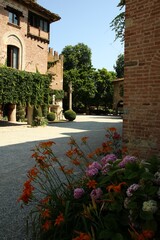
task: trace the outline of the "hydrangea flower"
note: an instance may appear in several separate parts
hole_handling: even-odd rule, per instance
[[[115,154],[107,154],[106,156],[101,159],[101,163],[103,167],[105,165],[109,162],[114,162],[117,158]]]
[[[127,209],[128,209],[128,205],[130,202],[130,200],[127,196],[124,201],[124,208]]]
[[[154,175],[154,179],[155,177],[154,182],[159,185],[160,185],[160,172],[156,172]]]
[[[110,163],[106,163],[103,167],[101,171],[102,174],[105,175],[109,172],[111,165]]]
[[[95,190],[94,188],[90,194],[91,198],[95,199],[96,200],[100,198],[101,198],[101,197],[103,193],[101,189],[100,188],[96,188]]]
[[[98,174],[99,170],[102,168],[101,164],[95,161],[96,162],[94,162],[88,166],[87,170],[86,171],[86,175],[90,177]]]
[[[74,198],[77,199],[81,198],[84,194],[85,192],[83,188],[76,188],[74,191]]]
[[[136,162],[137,158],[136,157],[127,155],[127,157],[126,155],[120,163],[119,162],[119,167],[124,168],[128,162],[129,163]]]
[[[143,202],[143,205],[142,210],[148,212],[155,213],[157,211],[158,207],[157,206],[157,202],[154,200],[151,200]]]
[[[131,197],[133,194],[140,186],[139,184],[133,184],[127,189],[126,193],[128,197]]]

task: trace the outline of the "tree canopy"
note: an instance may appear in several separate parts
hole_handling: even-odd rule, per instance
[[[124,76],[124,54],[119,54],[117,60],[116,61],[116,65],[114,65],[114,70],[115,68],[117,78],[123,78]]]
[[[125,23],[125,11],[123,11],[115,17],[112,21],[110,25],[113,31],[114,29],[115,33],[115,40],[120,39],[121,43],[125,42],[124,41],[124,37]],[[125,0],[120,0],[119,4],[116,6],[120,8],[121,11],[125,6]]]
[[[85,109],[85,112],[92,105],[96,106],[98,110],[100,105],[105,107],[112,106],[112,100],[113,92],[111,80],[117,76],[112,72],[112,74],[105,69],[97,70],[92,67],[91,55],[91,51],[89,47],[82,43],[80,43],[74,46],[67,46],[63,49],[62,53],[64,56],[64,92],[68,92],[69,87],[69,83],[72,82],[72,86],[73,90],[72,94],[73,104],[73,110],[81,109]],[[68,100],[67,97],[64,101],[64,109],[68,109]]]

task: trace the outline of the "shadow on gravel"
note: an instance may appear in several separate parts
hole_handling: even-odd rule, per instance
[[[17,122],[16,123],[5,121],[0,120],[0,127],[5,127],[16,126],[20,126],[24,125],[22,126],[27,125],[27,123],[23,123]]]

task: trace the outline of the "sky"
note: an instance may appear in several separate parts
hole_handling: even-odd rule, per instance
[[[87,45],[91,49],[92,55],[92,64],[94,68],[99,69],[106,68],[109,72],[114,70],[113,66],[115,65],[117,58],[119,54],[123,53],[124,47],[119,40],[115,40],[115,33],[111,30],[110,24],[116,15],[121,12],[117,6],[119,0],[58,0],[37,0],[37,3],[54,13],[58,14],[61,18],[60,20],[51,24],[50,32],[51,31],[49,47],[54,48],[52,49],[60,54],[65,47],[69,45],[74,46],[80,43]]]

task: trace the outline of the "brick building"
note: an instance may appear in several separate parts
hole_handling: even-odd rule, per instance
[[[30,72],[34,72],[38,71],[43,74],[47,73],[48,51],[48,47],[50,36],[50,23],[60,20],[59,15],[53,13],[39,5],[37,1],[31,0],[0,0],[0,21],[1,25],[0,46],[0,64],[26,71]],[[11,115],[11,121],[15,121],[15,116],[16,106]]]
[[[122,78],[118,78],[114,80],[113,81],[114,90],[113,101],[113,108],[114,112],[117,116],[117,114],[122,114],[123,112],[123,86],[124,79]]]
[[[138,155],[138,156],[147,157],[154,154],[160,155],[160,0],[126,0],[126,20],[125,43],[125,67],[124,90],[124,116],[123,137],[125,143],[126,141],[130,153]]]
[[[54,53],[52,48],[49,48],[48,57],[48,71],[51,75],[52,73],[52,79],[51,88],[55,90],[63,90],[63,55],[57,53],[59,52],[54,51]],[[57,121],[58,120],[63,118],[63,105],[62,98],[56,98],[56,96],[53,100],[53,103],[50,110],[53,110],[56,114]]]

